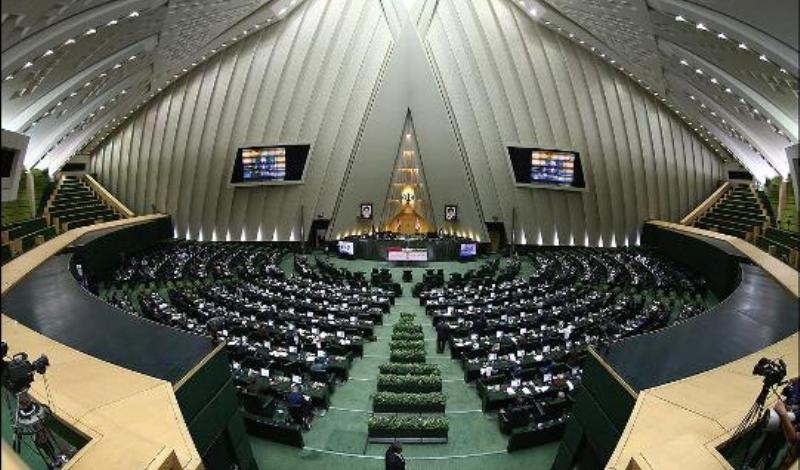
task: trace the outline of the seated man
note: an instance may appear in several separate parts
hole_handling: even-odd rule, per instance
[[[300,391],[300,386],[296,384],[292,386],[292,387],[287,399],[289,411],[290,415],[295,423],[300,425],[306,430],[310,429],[310,420],[311,416],[309,404],[303,395]]]

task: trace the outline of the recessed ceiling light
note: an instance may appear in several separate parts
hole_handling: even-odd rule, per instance
[[[696,29],[703,31],[708,31],[708,28],[702,23],[697,23],[696,25]]]
[[[738,46],[739,49],[746,50],[748,49],[748,46],[744,43],[740,43]]]
[[[26,62],[22,67],[22,69],[25,69],[33,66],[33,63],[31,62]]]
[[[76,41],[74,39],[70,38],[63,43],[65,45],[70,45],[75,43]]]
[[[727,36],[723,33],[721,32],[717,34],[717,38],[724,40],[728,39],[727,38]]]
[[[113,26],[119,23],[118,22],[117,20],[112,20],[107,23],[107,26]]]
[[[43,53],[43,57],[49,56],[53,54],[54,53],[53,50],[48,50]]]
[[[770,61],[769,60],[766,55],[763,54],[759,56],[759,60],[766,62]]]
[[[711,77],[710,82],[714,84],[718,84],[718,80],[716,78],[712,78]]]
[[[132,18],[134,17],[138,17],[139,15],[138,11],[133,11],[127,16]]]
[[[131,61],[136,59],[138,57],[135,55],[133,55],[129,57],[128,60]]]
[[[675,21],[682,22],[686,22],[687,20],[683,17],[681,15],[677,15],[676,17],[675,15]]]
[[[14,78],[14,76],[13,75],[9,75],[5,77],[4,80],[13,80]]]
[[[687,66],[689,66],[689,63],[685,60],[680,60],[680,65]]]
[[[97,29],[91,28],[84,33],[86,35],[92,35],[96,33],[97,31],[95,30]]]

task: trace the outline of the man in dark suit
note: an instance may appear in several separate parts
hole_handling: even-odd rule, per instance
[[[405,470],[405,460],[402,454],[402,448],[401,444],[397,442],[393,442],[389,447],[386,452],[385,457],[385,470]]]
[[[437,338],[437,353],[441,354],[444,352],[444,348],[447,342],[448,337],[449,333],[449,328],[447,324],[444,320],[440,320],[437,324],[436,328]]]

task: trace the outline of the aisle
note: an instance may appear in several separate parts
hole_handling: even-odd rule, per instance
[[[413,284],[421,280],[423,269],[412,269],[414,277],[412,283],[402,283],[403,295],[397,298],[388,315],[384,315],[384,325],[375,328],[377,341],[365,344],[363,358],[354,360],[348,382],[339,385],[331,397],[331,405],[325,416],[315,418],[311,430],[304,434],[305,448],[301,450],[255,438],[251,439],[254,454],[263,470],[340,469],[345,470],[382,469],[386,444],[367,444],[367,421],[371,411],[371,395],[376,392],[376,381],[379,365],[389,361],[389,342],[393,325],[399,318],[399,312],[411,312],[415,314],[415,321],[424,327],[428,362],[438,364],[442,373],[443,391],[447,396],[447,416],[450,422],[449,440],[447,444],[408,444],[403,447],[408,462],[407,469],[443,469],[474,470],[498,467],[510,468],[549,469],[558,447],[556,443],[510,454],[506,453],[507,437],[500,433],[496,415],[481,413],[479,398],[473,386],[465,383],[459,362],[452,360],[446,348],[444,354],[436,354],[435,343],[436,333],[431,321],[411,292]],[[331,260],[351,270],[369,271],[374,267],[385,267],[384,263]],[[436,268],[444,268],[447,275],[456,271],[462,272],[475,267],[477,263],[436,263]],[[400,282],[402,269],[392,268],[393,279]]]

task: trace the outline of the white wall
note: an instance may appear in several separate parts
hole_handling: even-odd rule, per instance
[[[711,192],[720,176],[720,161],[671,113],[623,75],[527,18],[506,0],[439,0],[419,22],[423,27],[423,43],[445,99],[449,127],[458,143],[460,168],[477,191],[478,202],[465,186],[444,201],[466,207],[476,204],[487,221],[496,217],[510,226],[512,208],[518,208],[518,241],[549,244],[621,244],[635,241],[642,221],[649,218],[678,220]],[[137,213],[149,212],[151,203],[174,215],[179,235],[194,238],[286,240],[299,236],[298,208],[304,204],[306,233],[314,216],[333,217],[334,213],[355,213],[356,207],[335,207],[348,165],[352,166],[366,129],[371,96],[375,96],[382,67],[389,62],[393,39],[381,3],[367,0],[332,1],[309,0],[282,22],[247,39],[194,70],[146,105],[95,153],[92,165],[103,183]],[[236,149],[243,145],[307,142],[313,145],[303,186],[230,189],[227,181]],[[512,142],[581,152],[588,190],[578,193],[515,188],[504,148]],[[385,195],[395,155],[391,154],[383,176],[348,178],[345,195],[369,192]],[[422,152],[429,188],[452,186],[446,172],[427,171],[433,166]],[[462,231],[485,232],[479,219]],[[399,138],[401,127],[385,131]],[[353,192],[353,185],[370,187]]]

